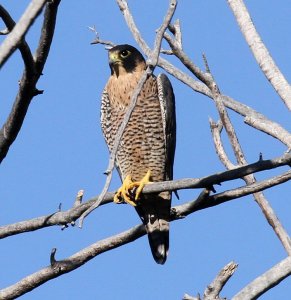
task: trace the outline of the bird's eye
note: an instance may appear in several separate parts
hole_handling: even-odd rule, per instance
[[[123,58],[127,57],[130,53],[130,51],[126,50],[122,50],[120,53],[121,57]]]

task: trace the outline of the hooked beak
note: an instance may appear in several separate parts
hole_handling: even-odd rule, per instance
[[[118,56],[117,52],[110,52],[109,50],[109,64],[112,65],[121,63],[121,61],[118,57]]]

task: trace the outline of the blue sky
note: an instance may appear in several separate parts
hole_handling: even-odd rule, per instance
[[[110,73],[107,60],[107,53],[101,45],[89,45],[95,36],[87,27],[95,25],[102,39],[111,40],[116,44],[125,43],[137,46],[128,29],[115,1],[62,1],[60,6],[55,37],[47,63],[37,87],[45,92],[33,100],[19,136],[1,165],[0,176],[1,201],[0,206],[0,221],[2,225],[53,213],[61,201],[63,209],[71,208],[78,189],[85,189],[85,200],[99,194],[105,181],[104,171],[108,160],[108,151],[102,136],[99,121],[100,95]],[[146,237],[97,257],[76,271],[62,276],[25,295],[21,299],[165,299],[181,299],[184,293],[201,294],[222,267],[232,260],[239,264],[239,269],[223,289],[222,296],[231,297],[250,281],[286,257],[286,253],[270,228],[252,197],[248,196],[222,205],[195,213],[183,220],[172,223],[170,229],[170,252],[167,263],[163,266],[157,265],[152,258]],[[282,102],[262,74],[242,36],[226,1],[185,1],[180,1],[174,18],[180,18],[183,35],[184,49],[195,62],[202,67],[202,53],[206,54],[212,71],[222,92],[250,106],[290,130],[290,115]],[[131,206],[110,204],[95,210],[85,221],[83,229],[70,227],[62,232],[58,226],[4,239],[1,243],[0,258],[0,288],[5,287],[49,264],[49,255],[52,248],[57,247],[57,259],[65,258],[96,241],[127,229],[140,222]],[[177,121],[177,145],[174,174],[174,178],[200,177],[225,170],[215,153],[208,122],[209,116],[217,121],[218,115],[213,102],[171,77],[176,97]],[[258,30],[276,62],[289,82],[291,77],[290,60],[291,46],[290,23],[290,4],[288,0],[266,2],[262,1],[245,1]],[[286,148],[276,140],[245,125],[242,118],[234,113],[229,112],[249,163],[257,161],[260,151],[266,159],[282,155]],[[152,46],[156,29],[160,26],[169,1],[128,1],[144,39]],[[9,112],[18,88],[18,82],[24,65],[17,51],[0,72],[1,89],[0,116],[1,126]],[[290,182],[264,193],[287,230],[291,232],[290,207]],[[289,278],[260,299],[285,299],[291,296],[291,282]],[[15,20],[19,19],[29,1],[6,0],[2,2]],[[34,50],[38,40],[41,16],[27,35],[27,40]],[[199,191],[180,191],[180,201],[173,197],[173,206],[195,198]],[[244,184],[241,180],[215,187],[218,192]],[[258,179],[268,178],[287,169],[287,167],[257,175]],[[116,173],[110,190],[118,188],[120,181]],[[179,62],[171,57],[170,61],[185,70]],[[228,154],[233,158],[226,139],[224,139]],[[156,73],[162,72],[157,68]]]

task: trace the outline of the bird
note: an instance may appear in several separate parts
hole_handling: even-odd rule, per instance
[[[176,129],[175,98],[172,86],[167,76],[163,73],[156,76],[152,74],[148,76],[138,96],[137,101],[120,141],[115,160],[115,166],[123,183],[114,196],[114,203],[127,203],[133,206],[145,226],[152,254],[157,264],[164,264],[167,258],[169,247],[169,227],[172,192],[166,191],[154,194],[143,194],[142,190],[145,184],[173,179],[173,169],[176,140]],[[101,126],[105,140],[110,152],[112,152],[118,129],[123,121],[126,112],[130,104],[132,95],[136,88],[147,66],[143,55],[133,46],[125,44],[112,47],[108,52],[111,74],[102,93],[101,102]]]

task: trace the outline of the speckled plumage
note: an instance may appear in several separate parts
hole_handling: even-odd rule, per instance
[[[131,176],[133,181],[140,181],[149,169],[151,173],[151,181],[162,181],[172,179],[172,174],[175,145],[175,112],[174,97],[171,85],[167,77],[163,73],[157,77],[151,75],[147,80],[142,89],[130,119],[123,134],[117,154],[116,166],[123,181],[127,175]],[[128,45],[120,45],[112,48],[109,52],[111,75],[102,94],[101,111],[101,124],[104,136],[111,152],[116,135],[131,100],[131,96],[139,81],[146,66],[144,59],[137,49]],[[169,245],[169,223],[171,196],[171,192],[164,192],[157,195],[143,195],[141,199],[137,201],[136,209],[146,227],[153,255],[157,263],[164,263],[166,259]],[[123,59],[121,51],[127,51],[130,53]]]

